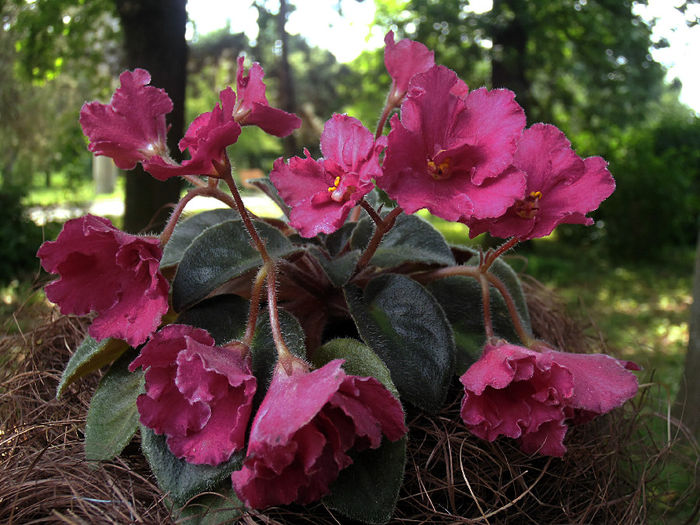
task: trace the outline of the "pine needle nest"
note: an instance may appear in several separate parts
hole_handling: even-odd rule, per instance
[[[668,436],[651,430],[661,417],[647,406],[648,388],[644,388],[633,403],[570,431],[566,443],[569,452],[561,459],[525,456],[509,439],[488,443],[469,434],[458,416],[462,390],[456,381],[451,402],[436,418],[409,412],[409,445],[405,479],[392,523],[484,523],[580,524],[589,523],[637,524],[654,519],[668,520],[680,507],[688,510],[679,522],[694,523],[699,512],[696,484],[668,495],[656,480],[669,461],[698,473],[697,447],[688,446],[679,427],[668,418]],[[85,460],[82,441],[87,407],[99,379],[95,374],[71,386],[61,401],[55,399],[56,387],[72,349],[82,340],[87,326],[81,320],[55,314],[32,332],[0,338],[0,359],[4,366],[0,374],[0,523],[12,524],[54,523],[159,524],[178,522],[178,512],[158,489],[135,439],[116,460],[96,465]],[[567,351],[586,352],[601,350],[600,341],[585,327],[569,318],[555,296],[539,283],[526,279],[524,283],[535,335]],[[336,524],[349,522],[320,503],[309,507],[286,507],[242,514],[240,522],[251,524]],[[217,523],[214,515],[208,523]]]

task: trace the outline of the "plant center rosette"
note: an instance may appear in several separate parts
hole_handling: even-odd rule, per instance
[[[433,53],[417,41],[394,41],[392,32],[386,37],[385,64],[393,82],[374,134],[353,116],[334,114],[320,134],[320,155],[276,159],[268,177],[255,183],[286,212],[284,220],[256,218],[244,207],[226,151],[250,124],[276,136],[286,136],[301,125],[299,117],[268,105],[262,67],[239,60],[236,86],[223,89],[213,110],[196,117],[178,146],[191,157],[178,165],[167,152],[165,115],[173,108],[167,93],[151,85],[146,70],[126,71],[109,105],[94,101],[82,107],[80,121],[94,154],[110,156],[124,170],[139,164],[158,180],[181,176],[191,184],[159,237],[130,235],[94,215],[68,221],[57,240],[44,243],[38,254],[45,269],[60,278],[47,286],[47,296],[67,314],[96,314],[87,339],[75,351],[61,378],[57,395],[79,377],[110,364],[91,402],[84,435],[89,460],[111,460],[140,431],[142,448],[161,488],[185,515],[222,504],[202,493],[218,492],[234,503],[225,515],[232,519],[249,509],[320,501],[350,518],[371,524],[390,521],[403,480],[408,431],[404,410],[437,414],[450,400],[451,385],[462,384],[461,423],[484,440],[515,439],[526,454],[565,455],[567,429],[617,408],[637,393],[636,365],[599,354],[573,355],[534,338],[519,277],[501,257],[520,241],[545,236],[561,223],[593,224],[589,215],[615,188],[603,158],[579,158],[562,132],[547,123],[525,128],[525,114],[509,90],[470,89],[453,71],[434,63]],[[507,240],[498,248],[484,251],[449,245],[440,232],[414,212],[425,209],[445,220],[467,224],[473,237],[484,231]],[[198,195],[222,201],[228,208],[183,215],[188,203]]]

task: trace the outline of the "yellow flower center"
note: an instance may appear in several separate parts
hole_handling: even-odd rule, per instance
[[[449,178],[451,174],[450,172],[451,160],[449,157],[438,163],[433,160],[428,160],[427,165],[431,176],[436,180],[443,180]]]
[[[526,219],[533,219],[539,211],[540,208],[539,203],[543,195],[540,191],[532,191],[524,200],[520,200],[515,203],[514,208],[515,213],[520,217]]]

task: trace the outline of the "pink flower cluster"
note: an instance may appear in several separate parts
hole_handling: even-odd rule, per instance
[[[169,155],[166,140],[167,135],[166,116],[173,108],[172,102],[165,91],[148,85],[151,79],[149,73],[141,68],[120,74],[121,87],[117,89],[108,105],[97,102],[86,103],[80,111],[80,120],[84,133],[90,140],[89,149],[96,154],[111,157],[120,169],[132,170],[139,161],[145,170],[159,180],[186,175],[218,176],[215,165],[224,163],[226,147],[236,142],[241,132],[241,125],[255,125],[276,136],[286,136],[301,125],[301,121],[297,116],[269,106],[265,94],[266,88],[263,82],[263,71],[259,64],[254,63],[246,76],[241,56],[238,60],[237,93],[228,87],[219,93],[220,104],[216,104],[212,111],[200,115],[192,122],[179,145],[181,152],[188,150],[191,158],[178,165]]]
[[[580,423],[618,407],[636,394],[638,387],[637,378],[628,370],[639,370],[638,366],[633,363],[618,360],[604,354],[575,354],[558,352],[541,344],[540,352],[504,342],[486,344],[482,358],[472,365],[460,379],[465,391],[460,415],[472,433],[491,442],[501,435],[519,439],[521,447],[525,452],[561,457],[566,451],[563,440],[567,431],[566,421]]]
[[[469,226],[471,237],[487,231],[496,236],[523,240],[546,236],[560,223],[593,224],[586,214],[596,209],[614,190],[615,183],[601,157],[582,159],[572,150],[566,137],[553,125],[537,124],[525,130],[525,114],[510,90],[481,88],[473,91],[452,71],[434,63],[433,54],[422,44],[406,40],[394,43],[393,33],[386,36],[385,63],[393,82],[384,112],[400,105],[400,115],[393,115],[389,135],[371,142],[371,133],[352,117],[336,115],[327,123],[321,138],[323,160],[293,158],[287,163],[278,158],[271,173],[271,180],[292,210],[289,222],[305,237],[337,230],[344,222],[350,210],[375,184],[389,195],[408,214],[424,208],[446,220],[463,222]],[[338,147],[342,139],[342,157]],[[383,162],[379,157],[385,147]]]
[[[305,504],[323,497],[357,451],[379,448],[384,438],[395,442],[407,433],[401,403],[375,378],[346,375],[337,359],[316,370],[296,358],[279,359],[264,398],[249,427],[258,383],[251,370],[250,350],[240,342],[218,346],[207,331],[175,323],[157,330],[168,310],[169,285],[159,269],[162,252],[159,239],[124,233],[102,218],[90,215],[67,222],[56,241],[45,242],[37,253],[45,269],[60,278],[46,287],[46,296],[68,314],[97,314],[88,332],[96,339],[118,338],[141,350],[128,369],[145,371],[145,391],[137,400],[141,423],[164,436],[171,453],[189,463],[215,465],[225,462],[236,452],[246,450],[243,467],[231,475],[235,492],[251,509],[295,502]],[[579,158],[562,132],[550,124],[536,124],[525,130],[525,114],[510,90],[470,89],[453,71],[434,63],[433,53],[421,44],[406,39],[395,44],[392,32],[386,36],[385,63],[392,80],[384,116],[397,108],[387,136],[372,134],[358,119],[337,114],[327,121],[320,139],[322,158],[276,159],[269,177],[291,210],[289,221],[304,238],[336,231],[345,223],[351,211],[376,185],[409,214],[424,208],[444,219],[468,224],[471,237],[487,231],[496,236],[521,240],[545,236],[561,223],[593,224],[587,215],[614,191],[615,184],[602,157]],[[503,342],[488,343],[481,358],[460,378],[465,390],[460,416],[474,434],[491,441],[502,435],[520,440],[523,451],[563,456],[567,422],[578,423],[621,405],[638,391],[632,364],[601,355],[567,355],[540,344],[536,351]],[[110,104],[88,103],[81,109],[80,122],[94,154],[110,156],[121,169],[132,169],[138,163],[156,179],[195,175],[215,177],[229,164],[225,149],[241,135],[241,126],[254,125],[275,136],[286,136],[301,125],[299,117],[268,105],[261,67],[255,62],[247,73],[240,57],[235,88],[221,90],[217,105],[193,121],[178,146],[191,157],[178,165],[168,154],[166,115],[174,107],[166,92],[150,85],[150,73],[140,69],[124,72]]]

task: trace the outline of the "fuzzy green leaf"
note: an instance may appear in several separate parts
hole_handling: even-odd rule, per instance
[[[56,397],[59,398],[63,393],[68,385],[78,379],[111,363],[121,356],[129,347],[127,343],[121,340],[115,339],[106,339],[99,342],[91,337],[87,336],[70,358],[63,373],[58,385]]]
[[[274,342],[268,314],[266,309],[262,309],[259,316],[253,340],[251,344],[252,370],[258,382],[258,387],[254,400],[253,406],[257,407],[262,400],[269,384],[277,361],[277,353]],[[305,333],[297,319],[286,311],[279,309],[279,318],[281,329],[285,343],[291,352],[302,359],[306,359]]]
[[[343,255],[330,258],[319,248],[311,247],[308,250],[317,260],[332,283],[336,286],[341,287],[349,280],[356,266],[360,256],[360,250],[352,250],[344,253]]]
[[[214,493],[208,493],[196,498],[188,503],[187,506],[176,512],[176,520],[179,525],[222,525],[231,523],[235,523],[245,509],[243,503],[238,500],[235,493],[232,488],[223,488]]]
[[[313,352],[312,361],[315,367],[319,368],[336,358],[345,360],[343,367],[347,374],[373,377],[378,380],[398,398],[399,393],[392,380],[389,370],[381,359],[373,352],[371,348],[356,339],[350,338],[337,338],[329,341]]]
[[[156,478],[159,487],[171,497],[176,504],[182,505],[191,498],[203,492],[218,490],[230,476],[231,472],[241,468],[244,456],[243,452],[234,454],[229,461],[216,466],[202,465],[194,465],[174,456],[167,447],[165,435],[156,435],[150,428],[140,425],[142,450]]]
[[[277,190],[268,177],[260,177],[262,178],[250,179],[246,182],[255,186],[268,196],[282,211],[286,217],[289,217],[291,209],[284,201],[279,194]]]
[[[219,346],[234,340],[242,338],[244,334],[250,305],[249,301],[239,296],[230,294],[223,294],[206,299],[181,313],[175,323],[188,325],[207,330]]]
[[[427,287],[441,305],[454,332],[457,351],[457,364],[455,370],[456,375],[462,375],[469,366],[479,358],[486,340],[483,322],[483,311],[481,286],[476,279],[464,276],[452,276],[430,282]],[[517,340],[517,335],[513,327],[512,321],[503,298],[495,288],[490,287],[490,303],[493,329],[496,335],[509,340]],[[529,330],[529,323],[524,323],[525,327]]]
[[[135,352],[124,353],[111,367],[101,380],[91,400],[87,416],[85,431],[85,455],[88,460],[101,461],[110,460],[119,454],[129,442],[138,428],[139,416],[136,405],[137,396],[144,391],[144,373],[140,369],[132,373],[128,371],[128,365],[135,357]]]
[[[405,276],[396,274],[386,274],[378,277],[369,282],[364,292],[358,287],[350,285],[345,288],[345,293],[352,317],[363,340],[385,363],[390,371],[391,376],[403,399],[428,412],[435,413],[439,410],[445,398],[454,369],[456,353],[453,333],[442,309],[433,296],[420,284]]]
[[[208,227],[230,220],[239,220],[240,216],[237,211],[230,209],[216,209],[214,210],[208,210],[187,218],[178,223],[173,232],[168,242],[164,247],[160,265],[161,268],[172,266],[179,263],[184,253],[194,239]]]
[[[180,263],[172,285],[173,308],[179,312],[203,299],[217,288],[231,279],[260,266],[262,262],[260,255],[253,245],[242,221],[227,221],[206,229],[194,239],[184,254]],[[289,254],[296,250],[292,243],[277,229],[263,222],[255,221],[256,229],[266,245],[268,251],[272,257],[281,257]]]
[[[407,442],[405,437],[394,443],[384,440],[379,449],[362,451],[353,458],[353,464],[342,471],[337,479],[331,486],[331,493],[322,500],[326,505],[337,510],[348,517],[366,523],[386,523],[392,516],[403,479],[406,459],[405,447]],[[335,359],[344,359],[343,369],[349,374],[375,377],[398,398],[398,392],[393,383],[388,369],[381,359],[367,346],[355,339],[344,338],[330,340],[314,352],[313,359],[314,366],[319,367]]]
[[[383,238],[375,254],[370,261],[370,264],[385,268],[395,267],[407,262],[433,264],[447,266],[456,264],[454,257],[446,241],[440,232],[419,216],[402,214],[398,216],[393,227]]]
[[[406,436],[395,442],[384,441],[378,449],[363,451],[353,458],[353,464],[342,471],[337,479],[330,487],[331,493],[322,500],[325,504],[352,519],[371,524],[386,524],[392,517],[403,481],[406,461]]]

